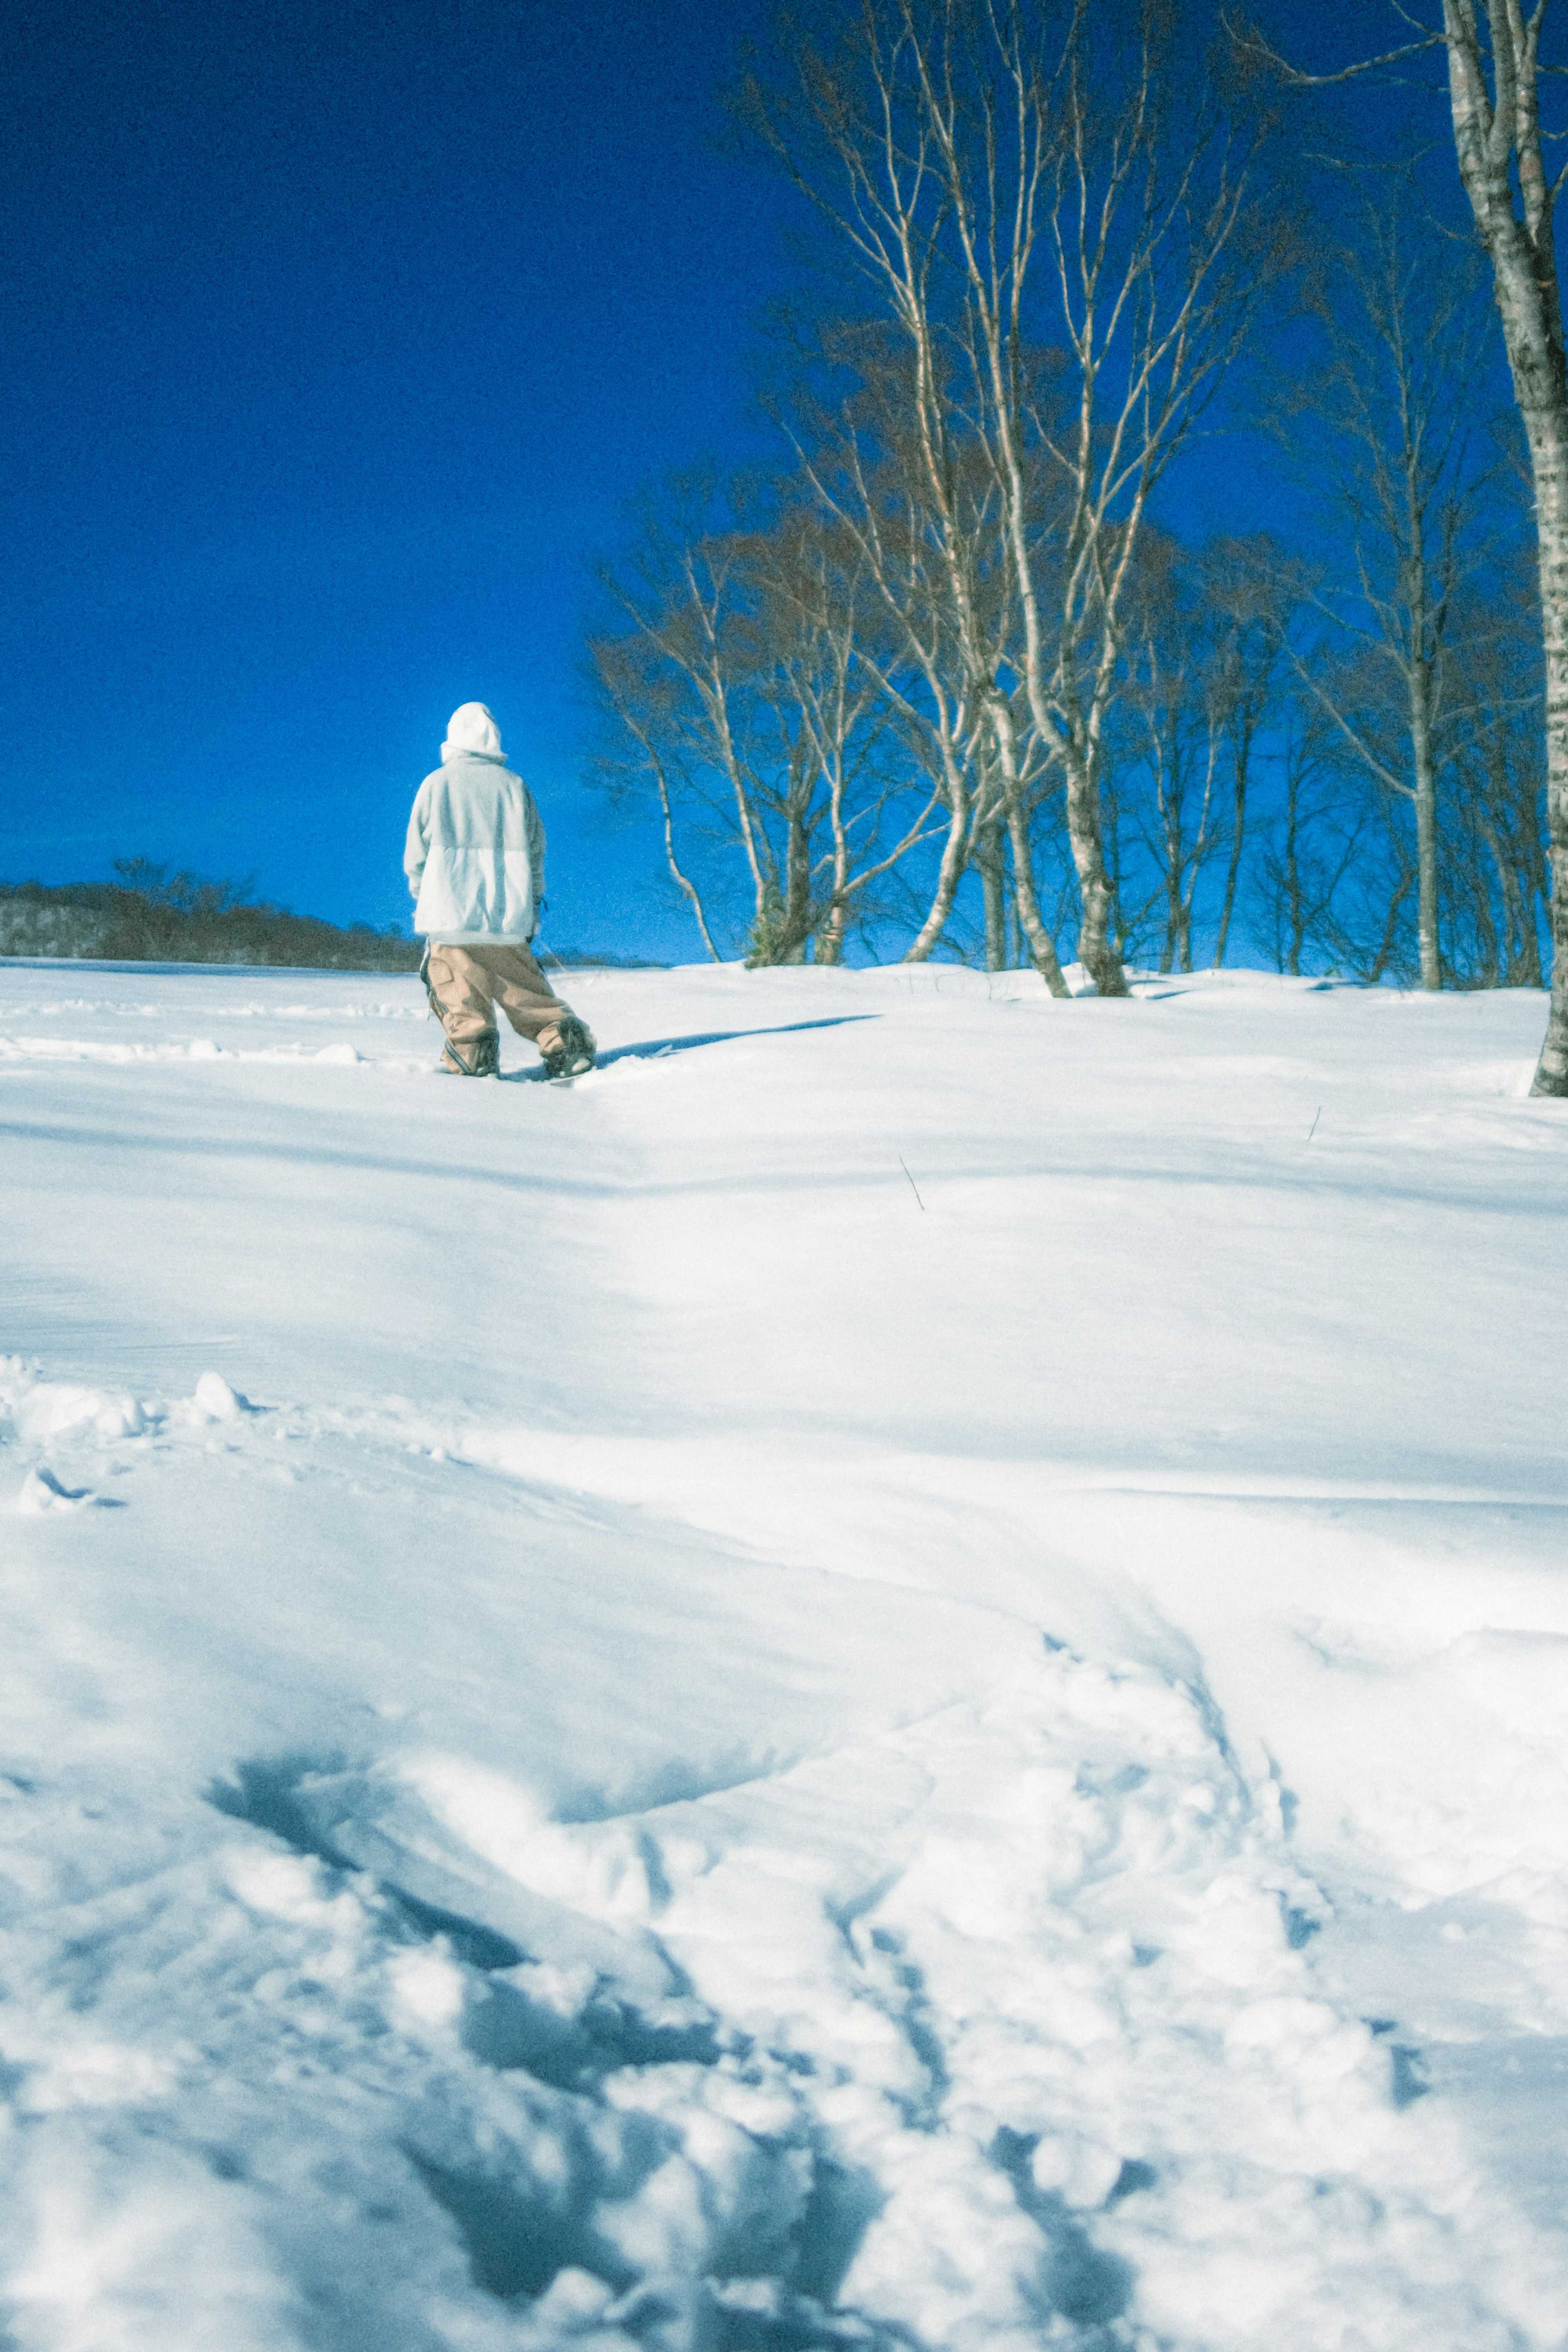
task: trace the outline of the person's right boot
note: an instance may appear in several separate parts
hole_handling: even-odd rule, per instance
[[[595,1066],[595,1042],[590,1031],[574,1014],[567,1013],[557,1024],[558,1044],[543,1055],[546,1077],[552,1080],[580,1076]]]

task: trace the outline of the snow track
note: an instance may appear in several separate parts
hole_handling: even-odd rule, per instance
[[[1560,1209],[1568,1129],[1521,1096],[1535,1002],[1414,1003],[1237,976],[1106,1008],[947,972],[588,976],[573,992],[617,1059],[573,1091],[413,1084],[405,997],[343,980],[35,971],[1,973],[0,1067],[16,1276],[4,1380],[0,1696],[0,2311],[16,2352],[435,2352],[447,2347],[1014,2352],[1050,2344],[1162,2352],[1552,2352],[1567,2341],[1568,1510],[1544,1370],[1566,1301],[1540,1232]]]

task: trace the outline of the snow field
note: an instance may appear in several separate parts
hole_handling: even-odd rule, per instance
[[[416,982],[53,967],[0,971],[0,1116],[9,1181],[0,1740],[0,2129],[5,2326],[19,2352],[379,2347],[1142,2347],[1142,2352],[1502,2352],[1568,2342],[1568,1506],[1561,1471],[1562,1111],[1526,1100],[1539,999],[1408,1000],[1240,974],[1146,984],[1132,1005],[1052,1004],[1032,981],[951,971],[574,974],[563,985],[607,1050],[586,1082],[484,1086],[438,1081]]]

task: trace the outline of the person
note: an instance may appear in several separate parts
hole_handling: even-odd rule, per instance
[[[572,1078],[595,1066],[595,1040],[585,1025],[554,992],[530,948],[543,902],[544,831],[532,794],[506,763],[497,724],[488,707],[470,701],[453,712],[441,750],[441,765],[420,783],[409,821],[404,864],[415,904],[414,928],[427,940],[421,973],[446,1038],[438,1068],[445,1074],[475,1077],[499,1075],[498,1005],[517,1033],[537,1044],[551,1078]]]

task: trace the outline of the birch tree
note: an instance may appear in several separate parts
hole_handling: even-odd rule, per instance
[[[1489,261],[1516,400],[1529,446],[1535,497],[1545,678],[1547,801],[1552,873],[1552,989],[1547,1031],[1532,1087],[1535,1094],[1568,1097],[1568,381],[1554,236],[1554,205],[1568,168],[1552,175],[1545,167],[1540,103],[1540,46],[1548,0],[1538,0],[1527,16],[1520,0],[1443,0],[1451,117],[1460,177]]]
[[[839,961],[855,908],[875,883],[930,837],[943,795],[910,747],[884,642],[865,610],[864,580],[856,546],[837,544],[820,518],[784,499],[727,517],[715,486],[700,477],[677,488],[670,519],[647,508],[639,538],[624,563],[604,568],[601,584],[624,626],[592,635],[588,656],[603,700],[636,749],[631,768],[658,791],[668,865],[715,959],[720,953],[691,860],[677,848],[678,825],[739,856],[749,901],[745,950],[753,963],[798,962],[816,936],[827,961]],[[626,788],[625,755],[611,759],[608,772]]]
[[[1466,586],[1485,562],[1495,507],[1468,391],[1480,364],[1479,282],[1472,257],[1421,226],[1414,193],[1395,180],[1388,193],[1370,195],[1354,207],[1354,234],[1337,249],[1319,310],[1326,362],[1300,388],[1289,415],[1290,440],[1342,551],[1296,575],[1300,618],[1315,619],[1351,656],[1326,663],[1310,657],[1299,625],[1280,636],[1287,662],[1384,792],[1409,803],[1414,820],[1420,985],[1435,992],[1444,981],[1439,940],[1439,780],[1466,719],[1455,641]],[[1332,698],[1335,685],[1360,688],[1356,702]]]
[[[1441,874],[1447,963],[1456,978],[1479,986],[1542,986],[1541,930],[1552,909],[1544,832],[1544,782],[1535,680],[1522,678],[1516,638],[1507,627],[1493,632],[1479,646],[1464,682],[1470,719],[1454,761],[1445,820]],[[1503,617],[1520,623],[1521,637],[1535,620],[1532,597],[1508,599]]]
[[[1238,349],[1275,249],[1261,236],[1251,133],[1238,134],[1200,59],[1179,56],[1179,15],[1153,0],[1134,10],[1082,0],[1026,0],[1007,10],[984,0],[861,0],[835,43],[798,43],[792,82],[752,77],[742,96],[743,115],[819,215],[903,341],[910,419],[933,512],[948,499],[950,423],[956,412],[984,454],[997,498],[990,521],[1010,570],[1021,623],[1004,681],[965,603],[975,566],[951,527],[942,539],[971,708],[984,711],[1007,803],[1016,874],[1028,885],[1016,800],[1023,772],[1012,688],[1017,688],[1042,750],[1059,770],[1081,907],[1079,956],[1101,994],[1124,995],[1127,982],[1111,938],[1111,887],[1101,835],[1100,796],[1105,731],[1121,667],[1126,586],[1153,492]],[[1050,978],[1037,918],[1019,901],[1033,950]]]
[[[1123,719],[1117,731],[1117,807],[1158,876],[1166,911],[1159,969],[1191,971],[1199,887],[1209,868],[1224,864],[1215,925],[1214,967],[1223,964],[1236,917],[1253,789],[1276,709],[1280,607],[1270,541],[1221,540],[1189,552],[1166,533],[1150,532],[1130,608]],[[1130,918],[1125,905],[1129,868],[1118,858],[1123,916],[1141,934],[1147,908]]]
[[[1129,653],[1131,734],[1148,788],[1137,814],[1137,828],[1164,895],[1164,929],[1159,955],[1159,971],[1191,972],[1194,905],[1199,878],[1219,847],[1225,818],[1225,679],[1203,619],[1186,607],[1170,571],[1162,566],[1163,576],[1140,594]]]
[[[1296,83],[1321,86],[1358,77],[1423,54],[1443,53],[1447,67],[1449,121],[1460,181],[1489,267],[1517,407],[1528,446],[1533,495],[1545,683],[1545,767],[1552,905],[1552,976],[1547,1027],[1531,1089],[1537,1095],[1568,1098],[1568,370],[1555,244],[1554,211],[1568,169],[1549,170],[1542,111],[1542,79],[1563,69],[1541,58],[1551,0],[1441,0],[1441,17],[1412,41],[1331,73],[1311,74],[1283,59],[1254,34],[1237,33],[1239,46],[1268,59]],[[1421,21],[1400,6],[1405,23]]]
[[[1227,752],[1229,804],[1228,842],[1213,960],[1215,970],[1224,965],[1237,913],[1243,857],[1247,845],[1252,793],[1265,724],[1275,702],[1279,639],[1276,602],[1260,577],[1274,568],[1265,562],[1267,541],[1256,537],[1245,542],[1223,538],[1202,551],[1197,573],[1215,640],[1213,695]]]
[[[828,323],[820,333],[818,371],[835,386],[835,398],[816,397],[802,380],[781,415],[818,506],[852,547],[881,619],[880,651],[861,647],[912,754],[923,765],[944,814],[944,835],[931,899],[905,953],[905,961],[925,961],[942,937],[963,880],[984,841],[1006,816],[996,748],[994,680],[1008,625],[1008,587],[991,557],[994,537],[983,520],[994,494],[980,452],[948,394],[939,363],[910,383],[900,357],[875,329]],[[1042,936],[1036,957],[1054,993],[1066,994],[1053,942]]]

